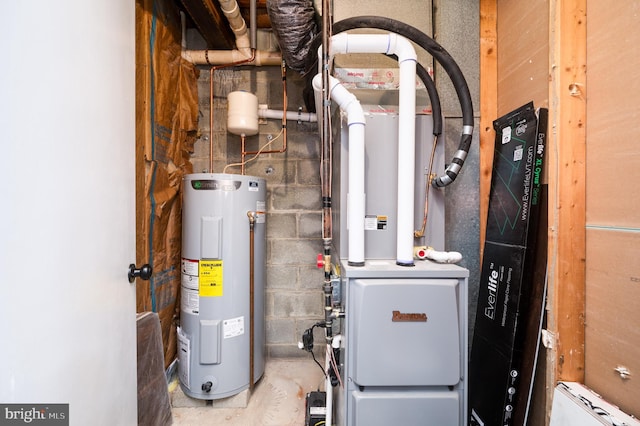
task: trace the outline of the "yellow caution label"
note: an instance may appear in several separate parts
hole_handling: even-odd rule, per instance
[[[199,263],[199,297],[219,297],[223,296],[223,260],[201,260]]]

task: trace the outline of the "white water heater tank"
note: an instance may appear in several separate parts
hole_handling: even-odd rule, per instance
[[[183,204],[181,282],[181,312],[178,333],[178,369],[181,387],[185,394],[194,398],[210,400],[232,396],[250,387],[263,375],[265,362],[264,295],[266,276],[266,230],[265,215],[266,183],[264,179],[245,175],[200,173],[185,176],[183,180]]]
[[[227,130],[232,133],[238,135],[251,136],[258,133],[258,100],[257,96],[249,92],[241,91],[230,92],[227,98],[228,102],[228,109]]]

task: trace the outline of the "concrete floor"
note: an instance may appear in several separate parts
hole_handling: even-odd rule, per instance
[[[241,426],[304,426],[305,418],[305,397],[308,392],[325,389],[322,371],[310,358],[296,358],[294,359],[267,359],[265,373],[255,387],[251,395],[239,395],[224,403],[204,406],[202,401],[192,400],[184,395],[177,384],[171,387],[170,392],[172,407],[173,424],[181,426],[204,426],[208,425]],[[230,408],[234,406],[246,406],[246,408]]]

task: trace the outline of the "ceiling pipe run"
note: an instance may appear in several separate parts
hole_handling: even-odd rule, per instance
[[[416,73],[417,55],[410,41],[394,33],[382,34],[355,34],[341,33],[331,37],[330,50],[330,55],[352,53],[380,53],[397,56],[400,71],[399,84],[399,118],[398,141],[398,180],[396,262],[399,266],[414,266],[413,250],[414,225],[415,125]],[[350,236],[356,228],[349,227]]]
[[[241,62],[245,65],[264,66],[279,66],[282,61],[282,56],[280,52],[276,51],[272,51],[256,50],[254,59],[250,61],[242,62],[251,58],[250,48],[247,55],[247,52],[235,49],[236,50],[224,50],[220,51],[206,50],[186,50],[182,52],[182,57],[186,60],[195,65],[222,65],[232,63]]]
[[[182,57],[186,60],[195,65],[221,65],[242,62],[243,65],[268,66],[280,65],[282,62],[282,56],[280,52],[274,51],[265,51],[257,50],[257,22],[251,22],[251,31],[249,35],[244,19],[240,13],[240,9],[236,0],[218,0],[221,8],[236,38],[236,49],[232,50],[186,50],[183,45]],[[256,5],[256,0],[251,0],[251,16],[254,20]]]

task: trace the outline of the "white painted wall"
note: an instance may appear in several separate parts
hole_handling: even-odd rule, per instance
[[[135,115],[135,3],[130,0],[62,0],[57,2],[27,0],[3,3],[0,18],[0,140],[0,376],[0,403],[46,404],[51,403],[70,403],[70,425],[131,425],[137,423],[135,317],[135,287],[127,282],[127,266],[135,260],[134,171]]]

